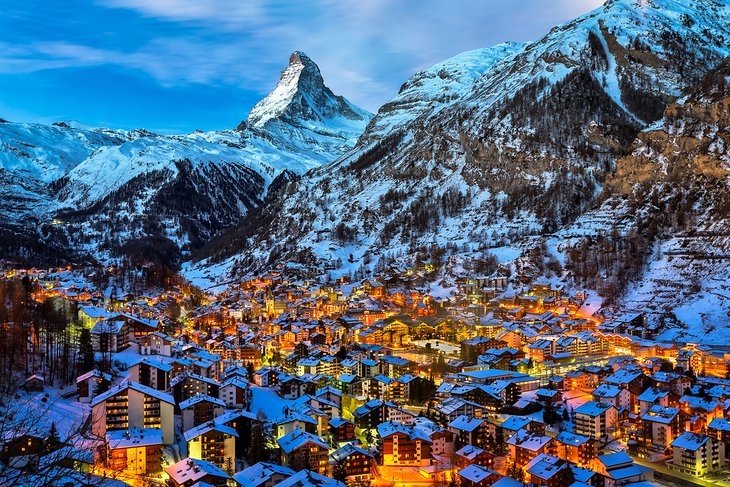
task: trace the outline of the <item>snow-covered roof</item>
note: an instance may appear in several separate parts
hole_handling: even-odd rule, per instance
[[[130,389],[158,399],[169,404],[176,404],[173,396],[164,392],[152,388],[129,380],[128,382],[112,388],[108,391],[99,395],[92,400],[91,405],[94,406],[123,391]]]
[[[568,468],[568,464],[563,460],[554,456],[542,453],[538,455],[534,458],[525,466],[528,473],[544,480],[550,479],[565,468]]]
[[[666,397],[669,393],[669,391],[665,391],[654,387],[648,387],[643,393],[638,396],[638,400],[652,403],[656,401],[661,398]]]
[[[76,378],[76,383],[79,383],[93,377],[104,377],[109,381],[113,380],[110,374],[104,373],[95,369],[83,374]]]
[[[507,440],[507,444],[517,446],[532,451],[538,451],[550,442],[552,438],[548,436],[536,435],[531,433],[527,430],[522,429],[518,431]]]
[[[614,398],[618,396],[621,392],[622,388],[614,384],[602,383],[594,390],[593,395],[594,397],[605,398]]]
[[[191,406],[197,404],[201,402],[209,402],[222,407],[226,406],[225,402],[219,399],[208,395],[203,394],[199,394],[179,403],[180,410],[186,409]]]
[[[497,369],[484,369],[482,370],[476,370],[460,372],[458,375],[471,379],[480,380],[503,378],[529,377],[525,374]]]
[[[335,417],[337,418],[332,418],[329,422],[329,426],[331,427],[338,428],[343,425],[346,424],[353,424],[352,422],[348,420],[343,417]]]
[[[525,416],[511,416],[500,425],[504,430],[516,431],[524,428],[534,421],[533,419]]]
[[[104,318],[110,315],[110,313],[104,309],[100,307],[90,306],[81,307],[80,311],[87,315],[89,318],[94,319]]]
[[[671,446],[673,447],[691,451],[695,451],[707,442],[710,438],[709,436],[685,431],[671,442]]]
[[[158,428],[136,428],[113,431],[107,431],[106,439],[110,449],[120,449],[133,448],[145,446],[162,445],[163,439],[162,430]]]
[[[181,484],[198,480],[208,475],[226,479],[231,477],[224,471],[212,463],[199,459],[186,458],[164,469],[177,484]]]
[[[347,487],[344,483],[314,472],[307,470],[302,470],[287,479],[277,484],[277,487]]]
[[[524,484],[521,482],[513,479],[509,477],[503,477],[496,481],[491,487],[524,487]]]
[[[288,467],[282,466],[275,464],[263,462],[259,462],[237,473],[233,476],[234,480],[239,483],[242,487],[256,487],[269,481],[273,476],[278,474],[283,477],[289,477],[295,474],[295,471]]]
[[[397,433],[407,435],[411,440],[418,439],[424,441],[431,442],[432,440],[426,431],[419,427],[411,425],[406,425],[396,421],[388,421],[378,425],[377,431],[380,438],[385,438]]]
[[[556,438],[561,443],[573,446],[579,446],[589,441],[591,439],[588,437],[565,431],[561,431]]]
[[[92,327],[91,332],[93,334],[119,334],[126,322],[123,321],[111,321],[103,320],[98,322]]]
[[[664,424],[669,424],[676,418],[679,413],[679,409],[677,408],[658,406],[660,405],[653,405],[642,417],[643,420],[648,421]]]
[[[624,368],[617,371],[613,374],[605,379],[604,381],[613,384],[622,384],[631,382],[641,376],[644,373],[640,370]]]
[[[586,415],[590,417],[595,417],[600,415],[604,413],[613,407],[613,406],[594,401],[589,401],[574,410],[574,413],[577,414]]]
[[[709,424],[710,428],[720,431],[730,431],[730,423],[727,419],[723,418],[714,418]]]
[[[343,393],[341,391],[331,386],[326,386],[326,387],[319,389],[315,392],[315,396],[319,396],[327,394],[331,394],[342,397]]]
[[[490,477],[493,475],[499,475],[494,471],[492,470],[477,464],[473,464],[464,468],[458,472],[459,476],[460,476],[469,481],[477,484]]]
[[[215,421],[209,421],[209,422],[199,425],[184,432],[184,438],[188,442],[198,437],[206,434],[212,431],[214,431],[235,437],[238,437],[237,432],[232,428],[219,423]]]
[[[483,419],[472,417],[465,415],[460,415],[450,423],[448,426],[452,428],[464,431],[473,431],[483,424],[485,420]]]
[[[622,451],[604,455],[598,455],[598,460],[608,469],[627,464],[631,464],[634,462],[629,455],[625,452]]]
[[[173,370],[173,366],[167,363],[164,363],[149,357],[145,357],[133,365],[145,364],[163,371],[165,372],[169,372]]]
[[[632,465],[607,471],[607,475],[617,481],[623,480],[627,480],[635,477],[639,477],[647,472],[654,470],[650,467],[636,464],[632,464]]]
[[[277,442],[284,452],[288,454],[304,445],[311,443],[319,446],[325,449],[329,450],[328,445],[319,437],[303,430],[295,430],[290,433],[278,439]]]
[[[467,444],[457,451],[455,454],[462,457],[469,459],[473,459],[486,451],[472,444]]]
[[[340,462],[349,456],[355,453],[359,453],[368,457],[372,457],[372,454],[360,447],[352,443],[348,443],[337,449],[337,450],[330,454],[331,458],[336,462]]]

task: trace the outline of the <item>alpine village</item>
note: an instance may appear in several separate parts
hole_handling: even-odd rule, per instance
[[[337,487],[396,487],[436,485],[454,487],[593,487],[730,486],[730,60],[730,0],[612,0],[528,43],[507,43],[461,54],[416,74],[374,115],[328,89],[317,65],[302,51],[293,52],[275,88],[236,129],[175,135],[0,120],[0,486]]]

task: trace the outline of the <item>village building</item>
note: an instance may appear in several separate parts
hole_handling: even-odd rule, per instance
[[[108,391],[95,397],[91,403],[92,418],[91,431],[99,437],[104,438],[108,431],[127,430],[135,428],[157,428],[161,430],[164,444],[168,445],[174,442],[174,398],[168,394],[134,382],[127,382],[122,385],[114,387]]]
[[[143,475],[161,471],[161,465],[163,441],[162,430],[157,428],[135,428],[122,430],[106,431],[106,455],[107,463],[112,470],[123,471],[135,475]]]

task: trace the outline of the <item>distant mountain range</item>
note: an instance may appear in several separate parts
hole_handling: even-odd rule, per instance
[[[260,206],[269,187],[277,178],[287,179],[329,162],[351,149],[373,115],[327,89],[317,65],[302,53],[296,52],[291,57],[274,91],[252,109],[249,118],[233,130],[172,136],[164,136],[140,130],[81,129],[63,121],[52,125],[0,123],[0,221],[14,246],[6,245],[6,256],[33,257],[38,239],[70,253],[104,259],[126,256],[157,259],[176,265],[215,234],[235,225],[253,209]],[[53,249],[45,257],[53,258]]]

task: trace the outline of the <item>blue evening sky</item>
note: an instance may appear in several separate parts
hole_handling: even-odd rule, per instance
[[[272,89],[292,50],[304,50],[320,67],[326,82],[336,93],[373,112],[396,93],[403,82],[415,72],[464,51],[509,40],[524,41],[539,38],[554,25],[598,7],[603,0],[156,0],[0,0],[0,119],[49,123],[60,120],[76,120],[87,125],[129,129],[142,127],[172,133],[235,127],[255,103]]]

